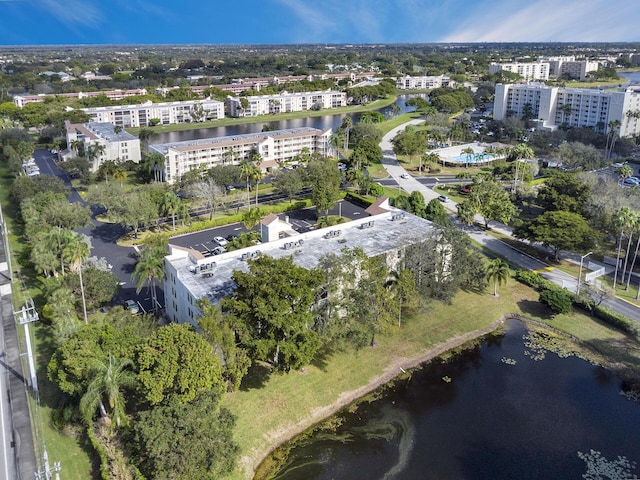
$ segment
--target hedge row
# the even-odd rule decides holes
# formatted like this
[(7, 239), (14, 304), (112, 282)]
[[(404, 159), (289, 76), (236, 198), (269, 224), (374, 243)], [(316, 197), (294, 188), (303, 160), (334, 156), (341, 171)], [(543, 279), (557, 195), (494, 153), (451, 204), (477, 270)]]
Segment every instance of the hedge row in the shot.
[[(556, 285), (534, 272), (530, 271), (521, 270), (516, 272), (515, 278), (519, 281), (535, 289), (540, 292), (545, 291), (558, 293), (561, 291), (570, 296), (573, 306), (592, 313), (595, 317), (608, 324), (624, 332), (636, 336), (640, 336), (640, 331), (634, 322), (624, 315), (614, 311), (601, 305), (594, 308), (593, 302), (587, 298), (578, 296), (561, 287)], [(542, 297), (546, 298), (549, 297), (549, 292)]]

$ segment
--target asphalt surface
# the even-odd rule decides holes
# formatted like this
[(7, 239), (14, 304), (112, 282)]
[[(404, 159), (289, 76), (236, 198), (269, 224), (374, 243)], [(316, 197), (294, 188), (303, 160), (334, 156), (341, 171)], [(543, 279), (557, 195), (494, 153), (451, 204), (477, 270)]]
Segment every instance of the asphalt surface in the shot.
[(0, 330), (0, 478), (7, 479), (32, 479), (37, 469), (34, 444), (31, 426), (29, 407), (27, 401), (27, 386), (24, 376), (17, 332), (18, 327), (14, 318), (9, 271), (2, 226), (0, 221), (0, 319), (2, 328)]
[[(511, 264), (525, 269), (539, 271), (543, 277), (575, 293), (578, 285), (578, 279), (555, 268), (550, 264), (538, 260), (502, 241), (477, 228), (465, 228), (470, 237), (497, 255), (502, 257)], [(396, 128), (385, 135), (380, 145), (383, 152), (382, 164), (389, 173), (391, 178), (384, 181), (395, 183), (408, 193), (418, 190), (423, 194), (426, 203), (439, 196), (431, 184), (423, 179), (409, 175), (399, 163), (393, 151), (391, 141), (396, 135), (408, 125), (422, 122), (419, 120), (415, 120)], [(640, 307), (615, 297), (606, 299), (601, 304), (636, 321), (640, 321)], [(507, 235), (511, 236), (513, 231), (508, 227), (492, 221), (491, 228)], [(579, 264), (580, 255), (572, 252), (561, 252), (561, 257)], [(457, 210), (457, 204), (449, 199), (444, 205), (453, 217)], [(477, 223), (483, 223), (482, 217), (476, 217)], [(438, 183), (444, 183), (438, 176)], [(536, 248), (544, 248), (536, 244)], [(403, 178), (406, 174), (407, 178)]]

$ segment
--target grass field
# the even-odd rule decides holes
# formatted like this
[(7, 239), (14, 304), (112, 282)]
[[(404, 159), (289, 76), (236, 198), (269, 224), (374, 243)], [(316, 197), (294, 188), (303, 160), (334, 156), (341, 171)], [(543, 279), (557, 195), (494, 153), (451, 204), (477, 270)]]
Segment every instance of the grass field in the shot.
[(226, 397), (223, 404), (237, 416), (236, 439), (240, 446), (243, 457), (239, 468), (230, 478), (236, 479), (251, 478), (256, 464), (272, 448), (331, 414), (347, 401), (362, 396), (382, 378), (386, 381), (402, 373), (398, 365), (406, 369), (421, 362), (414, 360), (426, 358), (429, 351), (440, 346), (457, 345), (450, 340), (470, 332), (490, 330), (505, 313), (520, 314), (537, 321), (545, 323), (580, 340), (617, 361), (625, 362), (634, 368), (640, 367), (640, 347), (636, 341), (580, 313), (550, 317), (547, 310), (537, 301), (537, 293), (513, 280), (499, 291), (499, 298), (487, 293), (481, 295), (461, 291), (450, 305), (435, 303), (422, 310), (405, 316), (402, 328), (395, 328), (392, 334), (379, 337), (377, 348), (365, 348), (359, 351), (333, 352), (322, 357), (304, 370), (268, 377), (253, 374), (253, 383), (237, 392)]

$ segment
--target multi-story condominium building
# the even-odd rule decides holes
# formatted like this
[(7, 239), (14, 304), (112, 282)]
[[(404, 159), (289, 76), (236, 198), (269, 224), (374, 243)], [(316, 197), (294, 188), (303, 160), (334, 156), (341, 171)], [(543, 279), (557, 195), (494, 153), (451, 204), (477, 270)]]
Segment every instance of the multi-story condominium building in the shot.
[(47, 95), (43, 94), (37, 95), (21, 95), (13, 96), (14, 104), (20, 108), (29, 103), (38, 103), (43, 102), (47, 98), (53, 98), (58, 97), (76, 99), (95, 97), (103, 95), (112, 100), (120, 100), (129, 96), (146, 95), (148, 90), (144, 89), (119, 90), (87, 92), (80, 92), (56, 94), (51, 94)]
[(576, 60), (574, 56), (553, 56), (551, 57), (539, 57), (539, 61), (545, 62), (549, 63), (549, 75), (572, 79), (585, 80), (586, 76), (589, 72), (597, 71), (599, 68), (599, 64), (597, 61), (585, 60)]
[(443, 75), (437, 76), (407, 76), (396, 78), (396, 89), (431, 89), (451, 86), (453, 83), (450, 78)]
[[(61, 159), (66, 160), (75, 156), (80, 148), (87, 155), (87, 159), (91, 162), (91, 171), (95, 172), (104, 161), (131, 161), (138, 163), (141, 159), (140, 140), (136, 137), (123, 130), (117, 129), (112, 123), (103, 123), (91, 122), (83, 124), (72, 124), (67, 120), (65, 124), (67, 145), (67, 149), (60, 153)], [(91, 151), (96, 153), (92, 159)]]
[(347, 97), (345, 92), (333, 91), (329, 90), (325, 91), (290, 93), (284, 93), (277, 95), (265, 95), (241, 97), (246, 99), (249, 105), (245, 110), (242, 106), (242, 101), (240, 97), (228, 97), (226, 103), (229, 116), (235, 117), (252, 116), (311, 110), (316, 110), (346, 106), (347, 102)]
[(288, 162), (305, 151), (329, 156), (332, 150), (330, 145), (331, 129), (324, 131), (307, 127), (292, 129), (186, 141), (161, 144), (154, 144), (149, 146), (149, 151), (162, 154), (165, 159), (165, 169), (164, 176), (166, 181), (172, 184), (179, 180), (182, 175), (191, 170), (203, 166), (207, 168), (228, 163), (237, 164), (244, 160), (251, 159), (255, 153), (260, 153), (262, 160), (260, 167), (264, 170), (269, 170), (282, 162)]
[(518, 74), (526, 81), (535, 80), (548, 80), (549, 76), (549, 62), (533, 62), (531, 63), (491, 63), (489, 66), (489, 73), (494, 74), (502, 70)]
[(623, 91), (619, 91), (579, 88), (551, 87), (541, 83), (531, 83), (527, 84), (496, 84), (493, 115), (495, 120), (501, 120), (510, 115), (520, 117), (529, 114), (538, 122), (540, 128), (552, 130), (562, 125), (593, 128), (604, 133), (609, 130), (611, 122), (620, 122), (618, 134), (622, 137), (638, 136), (640, 132), (640, 93), (640, 87), (629, 87)]
[(157, 120), (159, 124), (167, 124), (197, 122), (224, 118), (224, 103), (216, 100), (192, 100), (190, 101), (154, 103), (150, 102), (136, 105), (115, 106), (88, 108), (81, 109), (92, 117), (92, 121), (99, 122), (107, 122), (124, 128), (137, 127), (145, 127), (153, 124), (152, 120)]
[(267, 255), (274, 258), (291, 256), (296, 265), (308, 269), (315, 268), (325, 255), (336, 254), (344, 247), (353, 248), (360, 247), (368, 257), (377, 257), (383, 259), (391, 272), (401, 262), (409, 248), (424, 243), (434, 229), (432, 222), (387, 206), (386, 197), (382, 197), (376, 209), (367, 209), (369, 216), (333, 227), (327, 227), (299, 234), (291, 229), (283, 230), (284, 238), (274, 234), (275, 241), (267, 241), (264, 235), (265, 223), (274, 224), (278, 219), (267, 217), (262, 220), (263, 244), (210, 257), (206, 257), (199, 251), (169, 244), (170, 254), (164, 259), (164, 272), (165, 312), (173, 323), (195, 323), (200, 313), (196, 304), (198, 299), (207, 298), (214, 304), (219, 302), (224, 296), (233, 292), (236, 287), (232, 279), (233, 271), (249, 272), (247, 260), (258, 255)]

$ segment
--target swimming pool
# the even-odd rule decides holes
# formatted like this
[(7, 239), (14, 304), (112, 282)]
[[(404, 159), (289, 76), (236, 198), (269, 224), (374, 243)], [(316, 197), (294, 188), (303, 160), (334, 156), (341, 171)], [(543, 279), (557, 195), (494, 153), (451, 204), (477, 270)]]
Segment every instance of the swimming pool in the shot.
[(471, 155), (463, 154), (455, 156), (449, 157), (448, 156), (448, 160), (455, 161), (461, 163), (481, 163), (491, 161), (497, 158), (497, 157), (491, 154), (485, 152), (480, 155), (475, 155), (477, 154)]

